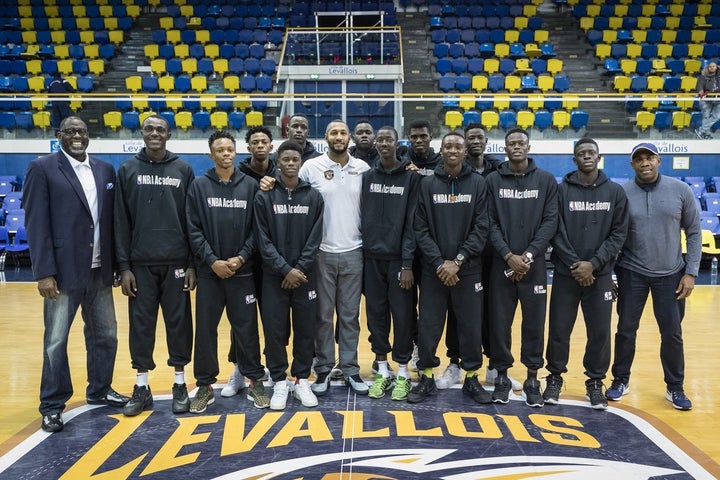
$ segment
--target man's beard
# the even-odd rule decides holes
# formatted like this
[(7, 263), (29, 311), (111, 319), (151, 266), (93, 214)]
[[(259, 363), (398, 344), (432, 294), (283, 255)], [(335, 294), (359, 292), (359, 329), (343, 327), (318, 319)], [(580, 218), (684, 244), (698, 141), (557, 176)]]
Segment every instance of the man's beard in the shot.
[(346, 153), (348, 149), (348, 145), (345, 145), (344, 148), (340, 149), (337, 149), (330, 145), (328, 145), (328, 150), (333, 153), (336, 154), (342, 154)]

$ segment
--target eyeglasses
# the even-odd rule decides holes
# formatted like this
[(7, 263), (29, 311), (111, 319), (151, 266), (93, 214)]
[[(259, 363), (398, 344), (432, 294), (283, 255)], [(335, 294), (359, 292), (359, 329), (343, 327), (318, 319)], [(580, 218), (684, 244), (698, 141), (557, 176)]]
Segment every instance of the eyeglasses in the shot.
[(167, 129), (165, 127), (159, 126), (155, 126), (147, 125), (142, 128), (143, 133), (150, 134), (154, 132), (156, 132), (161, 135), (167, 133)]
[(87, 136), (88, 134), (88, 130), (84, 128), (64, 128), (66, 129), (61, 129), (60, 132), (64, 135), (72, 137), (78, 134), (81, 136)]

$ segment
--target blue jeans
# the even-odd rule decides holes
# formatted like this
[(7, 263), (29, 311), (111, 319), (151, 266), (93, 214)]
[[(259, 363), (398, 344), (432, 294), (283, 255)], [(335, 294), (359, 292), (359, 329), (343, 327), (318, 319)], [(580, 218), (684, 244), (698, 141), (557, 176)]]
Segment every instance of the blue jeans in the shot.
[(113, 300), (112, 287), (103, 285), (100, 267), (93, 270), (91, 283), (87, 288), (62, 291), (56, 300), (44, 299), (44, 347), (39, 410), (43, 415), (63, 412), (67, 402), (73, 394), (67, 351), (68, 338), (71, 325), (79, 307), (84, 321), (84, 332), (87, 355), (87, 372), (88, 384), (85, 397), (102, 398), (111, 386), (117, 348), (117, 326)]
[(698, 129), (701, 133), (710, 134), (713, 125), (720, 120), (720, 102), (701, 101), (700, 104), (703, 118), (700, 128)]
[(661, 336), (660, 355), (666, 384), (669, 390), (682, 390), (684, 379), (684, 350), (681, 325), (685, 309), (685, 300), (677, 300), (676, 290), (683, 275), (683, 270), (671, 275), (659, 277), (650, 277), (628, 269), (616, 267), (619, 294), (617, 309), (619, 318), (615, 342), (614, 362), (612, 368), (614, 378), (628, 384), (636, 348), (636, 339), (640, 321), (649, 293), (652, 294), (653, 308)]

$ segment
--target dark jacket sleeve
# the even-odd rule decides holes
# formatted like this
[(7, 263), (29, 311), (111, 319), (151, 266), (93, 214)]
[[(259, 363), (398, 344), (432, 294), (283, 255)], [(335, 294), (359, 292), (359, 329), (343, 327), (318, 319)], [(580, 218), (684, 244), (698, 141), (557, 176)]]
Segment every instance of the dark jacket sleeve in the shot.
[(501, 227), (499, 222), (497, 208), (495, 202), (494, 188), (492, 186), (494, 177), (499, 179), (499, 174), (493, 173), (487, 177), (488, 195), (488, 206), (489, 230), (489, 239), (491, 244), (499, 256), (503, 258), (509, 253), (513, 253), (505, 241)]
[(440, 266), (444, 260), (438, 245), (433, 239), (430, 232), (430, 228), (426, 202), (428, 195), (425, 188), (426, 182), (430, 182), (432, 177), (424, 179), (420, 186), (420, 191), (414, 223), (414, 231), (418, 247), (428, 262), (436, 268)]
[(407, 268), (411, 268), (415, 254), (416, 246), (414, 227), (414, 221), (417, 207), (419, 186), (421, 178), (418, 174), (411, 175), (410, 190), (408, 196), (407, 208), (405, 214), (405, 221), (401, 243), (402, 267)]
[(316, 196), (317, 200), (315, 216), (312, 220), (312, 227), (305, 244), (298, 259), (295, 267), (307, 275), (314, 269), (318, 251), (322, 240), (323, 228), (324, 202), (319, 192)]
[(270, 225), (270, 220), (273, 215), (270, 208), (271, 199), (269, 198), (272, 193), (272, 189), (268, 194), (264, 192), (256, 195), (254, 202), (254, 235), (263, 264), (269, 266), (271, 270), (284, 277), (292, 268), (278, 251), (271, 236)]
[(127, 181), (125, 170), (121, 164), (118, 172), (115, 198), (114, 221), (115, 245), (118, 268), (121, 271), (126, 271), (131, 269), (131, 250), (132, 222), (130, 216), (130, 210), (127, 203), (127, 195), (125, 182)]
[(559, 208), (557, 195), (558, 189), (557, 182), (550, 176), (547, 182), (546, 193), (541, 222), (539, 227), (535, 235), (526, 250), (536, 257), (540, 255), (544, 255), (551, 240), (554, 236), (557, 230), (558, 208)]
[(47, 176), (43, 166), (35, 162), (30, 162), (26, 175), (23, 187), (23, 206), (26, 212), (25, 224), (29, 242), (32, 267), (34, 278), (39, 279), (56, 275), (58, 271), (55, 259), (49, 206), (51, 201), (49, 193)]
[(194, 183), (190, 185), (186, 202), (186, 215), (188, 238), (192, 254), (197, 258), (201, 259), (204, 263), (211, 267), (219, 258), (215, 253), (203, 234), (202, 218), (200, 209), (204, 200), (198, 191), (198, 186)]
[(627, 197), (624, 190), (621, 188), (615, 188), (615, 202), (610, 233), (597, 250), (590, 260), (594, 270), (598, 271), (603, 270), (606, 265), (616, 259), (624, 243), (627, 236), (629, 224), (629, 211), (627, 207)]
[(242, 257), (246, 263), (256, 251), (256, 239), (253, 233), (255, 212), (254, 205), (255, 198), (258, 196), (257, 193), (259, 189), (256, 182), (252, 183), (253, 190), (252, 195), (248, 202), (248, 206), (252, 204), (253, 208), (248, 208), (248, 217), (246, 218), (245, 227), (247, 234), (245, 242), (237, 253), (236, 255)]
[(475, 204), (473, 214), (473, 222), (471, 228), (467, 237), (459, 251), (467, 258), (479, 256), (482, 252), (487, 241), (489, 229), (489, 223), (487, 211), (487, 188), (485, 180), (482, 176), (473, 174), (473, 179), (477, 180), (476, 196), (478, 200)]

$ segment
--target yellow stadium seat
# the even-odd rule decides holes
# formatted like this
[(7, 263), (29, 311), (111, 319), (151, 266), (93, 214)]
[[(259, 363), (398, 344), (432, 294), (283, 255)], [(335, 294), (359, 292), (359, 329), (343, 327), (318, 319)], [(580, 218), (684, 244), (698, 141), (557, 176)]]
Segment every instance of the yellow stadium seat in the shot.
[(114, 131), (117, 131), (121, 126), (122, 113), (119, 111), (110, 111), (103, 114), (103, 118), (105, 127), (110, 128)]
[(521, 84), (521, 77), (514, 75), (509, 75), (505, 77), (505, 89), (509, 92), (513, 93), (517, 92), (520, 88)]
[(579, 107), (579, 96), (568, 95), (570, 96), (562, 96), (562, 108), (566, 110), (571, 111)]
[(523, 5), (523, 16), (530, 17), (537, 15), (537, 5), (531, 4), (526, 4), (528, 5)]
[(534, 37), (534, 41), (539, 44), (541, 44), (548, 41), (549, 39), (549, 32), (548, 30), (538, 29), (539, 30), (535, 30)]
[(600, 5), (595, 3), (592, 3), (587, 6), (587, 15), (594, 18), (595, 17), (600, 16)]
[(672, 53), (673, 47), (671, 44), (665, 43), (659, 43), (658, 46), (658, 53), (657, 58), (668, 58), (672, 57)]
[(132, 98), (132, 103), (133, 109), (134, 109), (140, 112), (144, 112), (148, 110), (149, 110), (149, 102), (147, 98), (140, 99), (138, 98)]
[(544, 97), (540, 95), (531, 95), (533, 96), (528, 96), (528, 106), (532, 111), (536, 111), (540, 109), (544, 108)]
[(175, 56), (181, 59), (187, 59), (189, 56), (189, 45), (181, 43), (177, 43), (179, 44), (175, 44), (174, 51)]
[(684, 62), (684, 69), (685, 73), (689, 75), (693, 75), (699, 73), (701, 69), (701, 64), (700, 60), (696, 59), (686, 59)]
[(646, 99), (642, 101), (642, 108), (649, 111), (653, 111), (659, 108), (659, 100), (657, 99)]
[(166, 31), (171, 30), (174, 28), (174, 18), (170, 16), (164, 16), (159, 19), (160, 28)]
[(691, 117), (690, 113), (686, 111), (674, 111), (672, 115), (672, 125), (679, 131), (689, 126)]
[(167, 108), (172, 110), (176, 112), (181, 109), (183, 108), (183, 104), (182, 99), (180, 96), (172, 95), (173, 96), (168, 96), (166, 100), (166, 104)]
[(652, 93), (662, 92), (664, 88), (664, 77), (657, 75), (652, 75), (647, 77), (648, 84), (647, 87), (648, 91)]
[(69, 46), (66, 44), (56, 44), (54, 48), (54, 53), (56, 58), (59, 59), (68, 59), (69, 57)]
[(675, 31), (679, 28), (680, 23), (680, 19), (679, 16), (670, 16), (666, 17), (666, 22), (665, 29), (669, 29)]
[(219, 56), (219, 45), (215, 44), (207, 44), (204, 49), (205, 53), (205, 56), (211, 59), (217, 59)]
[(445, 113), (445, 125), (449, 127), (450, 130), (454, 130), (462, 125), (463, 117), (462, 113), (455, 111), (449, 111)]
[(483, 126), (484, 126), (489, 130), (496, 128), (499, 124), (499, 114), (495, 111), (491, 110), (487, 110), (482, 112), (481, 117), (481, 121)]
[(538, 57), (541, 56), (542, 52), (537, 43), (529, 43), (525, 45), (525, 52), (528, 57), (528, 58), (533, 59)]
[(196, 31), (196, 41), (201, 44), (205, 45), (206, 44), (210, 41), (210, 34), (209, 30), (205, 29), (200, 29)]
[(631, 32), (633, 39), (633, 41), (640, 44), (645, 43), (647, 38), (647, 31), (645, 30), (635, 29)]
[(251, 106), (251, 101), (249, 96), (236, 96), (233, 102), (234, 107), (239, 110), (244, 111), (250, 108)]
[(140, 15), (141, 11), (139, 5), (131, 4), (126, 6), (127, 15), (133, 19), (133, 20), (137, 19)]
[(231, 93), (233, 93), (240, 89), (240, 83), (238, 75), (229, 75), (223, 78), (223, 85), (225, 90)]
[(566, 111), (562, 110), (557, 110), (553, 112), (552, 120), (553, 126), (559, 131), (561, 131), (570, 125), (570, 113)]
[(699, 58), (703, 57), (704, 53), (704, 44), (700, 43), (689, 43), (688, 46), (688, 58)]
[(493, 108), (499, 112), (510, 108), (510, 96), (495, 96), (493, 100)]
[(661, 42), (666, 43), (673, 43), (675, 42), (677, 37), (677, 33), (675, 30), (663, 29), (661, 32)]
[(690, 97), (677, 97), (676, 104), (676, 105), (681, 111), (685, 111), (690, 110), (694, 108), (694, 98)]
[(57, 45), (66, 43), (66, 32), (63, 30), (59, 30), (57, 31), (52, 31), (51, 34), (51, 39), (52, 43)]
[(42, 75), (42, 63), (40, 59), (36, 59), (26, 61), (26, 70), (29, 75)]
[(169, 93), (175, 89), (175, 78), (171, 75), (165, 75), (158, 78), (158, 86), (159, 90)]
[(629, 43), (626, 47), (626, 56), (629, 58), (637, 58), (641, 56), (642, 49), (642, 45), (641, 44), (633, 43)]
[(594, 27), (594, 18), (585, 16), (580, 18), (580, 28), (586, 33)]
[(144, 46), (144, 52), (145, 56), (151, 60), (158, 58), (159, 54), (159, 46), (156, 44), (148, 44)]
[(73, 71), (73, 64), (72, 66), (73, 61), (69, 59), (65, 59), (63, 60), (59, 60), (57, 63), (58, 67), (58, 71), (65, 76), (72, 75)]
[(459, 100), (459, 105), (461, 109), (466, 110), (470, 110), (475, 108), (475, 96), (473, 95), (460, 95)]
[(145, 120), (149, 117), (157, 114), (157, 113), (151, 110), (146, 110), (148, 111), (141, 112), (139, 116), (139, 121), (141, 125), (143, 124)]
[[(90, 30), (89, 23), (87, 29), (81, 30), (80, 33), (80, 37), (81, 43), (85, 44), (86, 46), (92, 44), (95, 40), (95, 35), (94, 31)], [(76, 22), (79, 24), (81, 19), (77, 19)], [(85, 52), (87, 57), (87, 46)], [(79, 25), (78, 29), (80, 29)]]
[(613, 30), (617, 30), (622, 28), (623, 22), (623, 18), (615, 15), (614, 16), (610, 16), (608, 19), (608, 23), (609, 29)]
[(691, 92), (695, 92), (697, 88), (697, 77), (696, 77), (686, 75), (681, 77), (681, 90), (687, 93)]
[(595, 56), (597, 57), (601, 60), (603, 60), (611, 55), (611, 45), (602, 43), (598, 43), (595, 47)]
[(651, 112), (642, 110), (636, 113), (636, 125), (641, 131), (645, 131), (648, 128), (653, 126), (655, 118), (655, 114)]
[[(184, 58), (182, 61), (182, 71), (192, 76), (198, 71), (197, 63), (197, 59), (192, 57), (188, 58)], [(177, 52), (177, 48), (181, 45), (176, 45), (176, 54)]]
[(167, 42), (173, 44), (177, 44), (181, 43), (181, 35), (180, 30), (176, 29), (171, 29), (166, 32), (166, 38)]
[(519, 16), (514, 18), (514, 28), (518, 30), (521, 30), (529, 27), (528, 26), (529, 21), (528, 17), (523, 16)]
[(100, 16), (106, 18), (112, 17), (113, 15), (113, 9), (111, 5), (104, 4), (100, 4), (99, 8)]
[(667, 68), (665, 60), (657, 58), (652, 60), (652, 72), (655, 74), (667, 74), (671, 72), (670, 69)]
[(486, 58), (483, 64), (483, 69), (485, 73), (489, 74), (493, 74), (498, 72), (499, 70), (499, 60), (495, 58)]
[(550, 75), (540, 75), (537, 77), (538, 87), (543, 93), (551, 92), (554, 88), (554, 77)]
[(88, 66), (90, 73), (98, 76), (104, 74), (105, 70), (105, 63), (103, 59), (93, 59), (88, 62)]
[(626, 75), (616, 75), (613, 81), (613, 90), (619, 93), (623, 93), (630, 89), (630, 84), (632, 83), (632, 79)]
[(512, 30), (507, 30), (506, 29), (504, 38), (506, 43), (514, 43), (519, 41), (519, 31), (514, 29), (510, 29)]
[(620, 67), (623, 72), (623, 74), (628, 76), (633, 74), (637, 72), (637, 62), (636, 60), (624, 58), (620, 62)]
[(694, 43), (703, 43), (705, 42), (706, 34), (706, 30), (702, 29), (694, 29), (692, 30), (691, 31), (691, 42)]
[(46, 129), (51, 127), (51, 115), (49, 111), (39, 111), (32, 114), (33, 119), (33, 123), (35, 127)]
[(701, 237), (702, 247), (702, 253), (708, 255), (715, 255), (720, 254), (720, 248), (718, 248), (714, 235), (712, 231), (707, 229), (702, 229)]
[(524, 74), (533, 72), (531, 66), (530, 68), (530, 63), (529, 59), (525, 58), (521, 58), (516, 60), (515, 67), (515, 74)]
[(488, 78), (483, 75), (473, 75), (471, 82), (472, 89), (478, 92), (482, 92), (487, 90), (488, 84)]
[(191, 88), (195, 91), (199, 93), (206, 91), (208, 87), (207, 82), (207, 78), (203, 75), (197, 75), (191, 78)]
[(643, 30), (647, 30), (651, 28), (651, 26), (652, 20), (650, 16), (641, 16), (637, 18), (637, 28)]
[[(94, 36), (90, 43), (85, 42), (84, 48), (84, 52), (85, 56), (89, 59), (95, 59), (99, 58), (99, 45), (92, 43), (94, 40)], [(81, 32), (81, 34), (83, 33), (85, 32)]]
[(205, 96), (200, 98), (200, 105), (201, 109), (208, 111), (212, 111), (216, 108), (217, 104), (217, 100), (213, 97), (205, 97)]
[(216, 74), (223, 76), (228, 72), (229, 68), (229, 63), (227, 59), (223, 58), (216, 58), (213, 62), (213, 69)]
[(117, 30), (118, 28), (118, 19), (115, 17), (105, 17), (104, 20), (104, 26), (106, 30)]
[(142, 90), (142, 77), (138, 75), (134, 75), (126, 77), (125, 81), (126, 89), (132, 92), (136, 93)]
[(28, 82), (29, 90), (33, 92), (39, 93), (45, 91), (45, 80), (43, 76), (38, 75), (34, 76), (28, 78)]
[[(34, 19), (31, 15), (30, 17), (25, 17), (20, 19), (20, 26), (24, 34), (26, 32), (32, 32), (34, 39), (35, 37), (35, 23)], [(23, 39), (27, 38), (23, 34)]]
[(531, 128), (534, 124), (535, 120), (535, 115), (532, 111), (528, 110), (521, 110), (517, 112), (517, 125), (523, 129), (527, 129)]
[(194, 6), (192, 5), (181, 5), (180, 8), (180, 15), (188, 18), (194, 16)]
[(263, 126), (263, 117), (262, 112), (258, 111), (251, 111), (246, 114), (246, 124), (248, 127), (257, 126)]
[(617, 30), (604, 30), (602, 33), (602, 42), (604, 43), (611, 44), (616, 42), (617, 40)]
[(499, 58), (500, 59), (509, 56), (509, 44), (505, 43), (497, 43), (499, 44), (495, 44), (494, 53), (495, 51), (495, 57)]
[(158, 76), (167, 72), (166, 67), (166, 60), (163, 58), (157, 58), (152, 60), (151, 60), (150, 64), (152, 73)]

